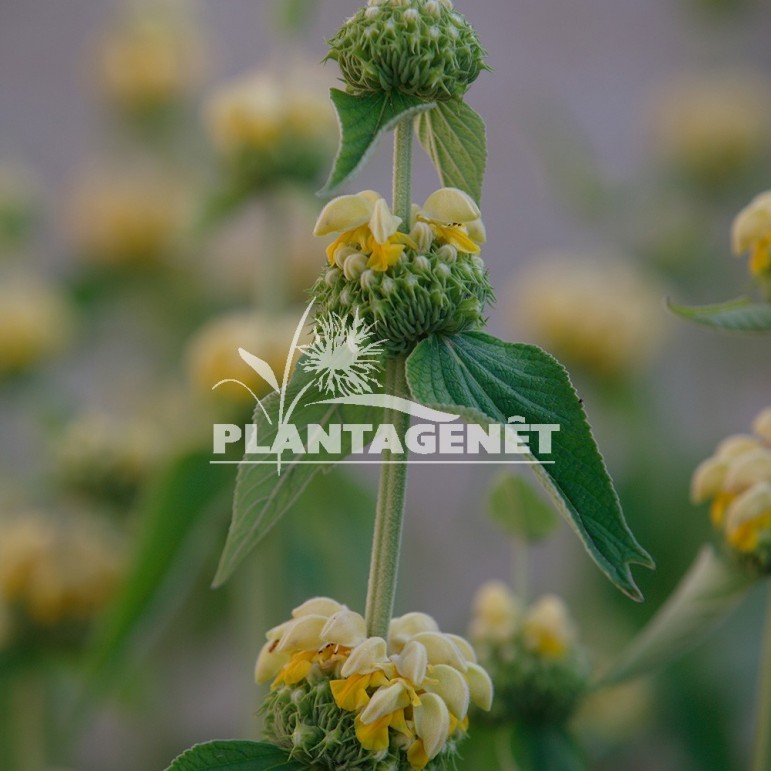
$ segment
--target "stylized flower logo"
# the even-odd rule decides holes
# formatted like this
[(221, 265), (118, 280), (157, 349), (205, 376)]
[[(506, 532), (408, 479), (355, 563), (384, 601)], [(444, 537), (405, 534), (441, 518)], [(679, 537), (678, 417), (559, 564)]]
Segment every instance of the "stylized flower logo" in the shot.
[(305, 371), (317, 375), (317, 383), (320, 389), (332, 395), (346, 396), (370, 394), (378, 381), (377, 375), (381, 368), (384, 349), (383, 341), (373, 340), (372, 325), (366, 325), (357, 312), (352, 323), (336, 314), (331, 314), (317, 321), (314, 342), (304, 348), (305, 355), (302, 366)]

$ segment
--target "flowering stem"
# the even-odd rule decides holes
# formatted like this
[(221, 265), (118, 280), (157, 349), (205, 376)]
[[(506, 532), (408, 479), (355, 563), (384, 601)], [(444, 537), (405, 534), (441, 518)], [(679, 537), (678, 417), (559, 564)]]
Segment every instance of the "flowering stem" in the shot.
[[(397, 582), (407, 477), (407, 465), (399, 462), (393, 463), (393, 452), (384, 450), (381, 470), (366, 607), (366, 621), (369, 635), (387, 638), (392, 613)], [(411, 184), (412, 170), (413, 118), (407, 118), (396, 125), (394, 144), (393, 207), (394, 214), (402, 218), (401, 230), (408, 232), (410, 228), (412, 197)], [(394, 396), (409, 397), (405, 368), (406, 356), (393, 356), (386, 362), (385, 393)], [(393, 425), (402, 445), (405, 445), (405, 436), (410, 424), (410, 415), (389, 408), (384, 411), (384, 423)]]
[[(384, 450), (377, 505), (366, 608), (368, 635), (386, 638), (393, 610), (398, 571), (407, 477), (407, 466), (403, 463), (389, 463), (394, 460), (392, 451)], [(396, 396), (408, 396), (405, 369), (405, 356), (395, 356), (388, 360), (386, 367), (386, 393)], [(384, 423), (393, 425), (402, 445), (410, 422), (410, 416), (396, 409), (385, 409)]]
[(406, 118), (395, 127), (394, 154), (393, 199), (393, 208), (394, 214), (402, 219), (401, 231), (409, 233), (412, 208), (412, 193), (411, 189), (413, 132), (414, 118)]
[(754, 749), (753, 754), (752, 771), (769, 771), (771, 767), (771, 591), (769, 591), (764, 632), (761, 669), (757, 706)]

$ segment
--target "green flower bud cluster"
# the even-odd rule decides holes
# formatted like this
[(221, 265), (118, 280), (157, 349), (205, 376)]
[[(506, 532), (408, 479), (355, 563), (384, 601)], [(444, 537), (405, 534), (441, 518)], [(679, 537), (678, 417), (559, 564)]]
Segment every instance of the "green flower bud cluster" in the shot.
[[(289, 751), (292, 759), (313, 768), (371, 771), (401, 771), (409, 768), (402, 749), (393, 741), (387, 751), (374, 761), (372, 753), (362, 747), (355, 734), (355, 713), (339, 709), (330, 690), (330, 680), (318, 669), (318, 674), (294, 685), (283, 685), (271, 691), (261, 710), (265, 721), (265, 735), (268, 740)], [(457, 750), (454, 742), (448, 742), (444, 750), (425, 767), (425, 771), (449, 771), (456, 767)]]
[(462, 15), (454, 10), (449, 0), (370, 0), (369, 4), (348, 20), (330, 42), (330, 51), (327, 58), (337, 61), (345, 82), (353, 93), (400, 91), (427, 101), (445, 100), (461, 97), (486, 66), (484, 60), (486, 53), (480, 44), (477, 34)]
[(590, 671), (586, 654), (578, 648), (561, 659), (548, 659), (538, 655), (515, 642), (509, 648), (494, 648), (489, 657), (484, 658), (484, 665), (495, 683), (496, 696), (491, 713), (475, 716), (475, 720), (506, 723), (514, 719), (520, 719), (535, 723), (564, 724), (573, 713), (580, 699), (586, 692)]
[(353, 318), (357, 315), (373, 328), (373, 335), (383, 341), (387, 353), (396, 355), (409, 352), (424, 338), (434, 333), (452, 335), (482, 327), (485, 322), (484, 309), (495, 299), (486, 268), (480, 256), (461, 253), (448, 243), (440, 247), (434, 240), (424, 254), (419, 254), (410, 248), (406, 249), (396, 264), (384, 272), (369, 269), (360, 254), (346, 254), (345, 250), (338, 251), (334, 264), (325, 269), (312, 290), (318, 304), (320, 317), (333, 313), (343, 318)]

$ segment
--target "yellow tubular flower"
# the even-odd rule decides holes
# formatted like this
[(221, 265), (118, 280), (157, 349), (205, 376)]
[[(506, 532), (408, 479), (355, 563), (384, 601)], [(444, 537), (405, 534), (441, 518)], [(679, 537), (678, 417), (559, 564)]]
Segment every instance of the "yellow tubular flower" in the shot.
[(462, 191), (455, 188), (443, 188), (431, 194), (420, 209), (415, 212), (415, 218), (418, 223), (426, 223), (431, 227), (439, 244), (452, 246), (462, 253), (477, 254), (481, 251), (480, 246), (486, 239), (486, 233), (481, 218), (481, 213), (477, 205), (471, 197)]
[(750, 270), (753, 275), (771, 274), (771, 191), (767, 191), (757, 196), (738, 214), (733, 223), (732, 230), (732, 244), (734, 253), (738, 256), (748, 252), (750, 256), (749, 265)]
[(383, 272), (398, 262), (406, 247), (417, 248), (415, 242), (407, 235), (399, 231), (402, 219), (392, 214), (385, 200), (375, 191), (365, 191), (355, 195), (341, 196), (330, 201), (323, 209), (314, 228), (314, 235), (321, 237), (333, 234), (340, 234), (326, 249), (329, 264), (333, 266), (337, 253), (342, 249), (349, 248), (355, 253), (360, 253), (369, 258), (366, 266), (378, 272)]

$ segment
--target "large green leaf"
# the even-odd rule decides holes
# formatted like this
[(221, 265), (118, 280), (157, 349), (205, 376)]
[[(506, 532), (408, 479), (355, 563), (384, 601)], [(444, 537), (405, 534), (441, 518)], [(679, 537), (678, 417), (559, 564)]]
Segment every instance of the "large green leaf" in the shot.
[(108, 685), (107, 678), (113, 677), (155, 617), (168, 617), (170, 606), (182, 601), (200, 572), (210, 548), (209, 543), (220, 518), (208, 516), (219, 508), (225, 510), (234, 475), (231, 467), (211, 465), (208, 453), (196, 452), (178, 458), (161, 474), (149, 491), (139, 511), (140, 533), (129, 572), (118, 594), (95, 633), (86, 665), (90, 687), (100, 689)]
[(497, 477), (489, 495), (488, 508), (491, 519), (508, 535), (531, 542), (539, 541), (548, 536), (554, 529), (559, 521), (553, 508), (543, 500), (525, 478), (505, 471)]
[(745, 297), (718, 304), (699, 306), (684, 306), (668, 302), (668, 306), (671, 311), (682, 318), (699, 324), (717, 329), (733, 332), (760, 333), (771, 332), (771, 303), (757, 303)]
[[(323, 453), (312, 457), (312, 463), (298, 453), (286, 452), (282, 455), (280, 474), (274, 455), (256, 453), (246, 454), (237, 476), (232, 522), (214, 582), (215, 587), (223, 584), (246, 556), (260, 541), (278, 520), (295, 502), (314, 476), (323, 470), (327, 470), (351, 453), (350, 435), (344, 432), (340, 453)], [(284, 403), (289, 406), (299, 397), (290, 421), (304, 438), (307, 425), (314, 424), (325, 426), (332, 424), (370, 424), (376, 427), (382, 420), (382, 410), (369, 407), (338, 404), (313, 404), (327, 397), (318, 391), (312, 375), (305, 373), (299, 365), (288, 385)], [(280, 394), (275, 393), (264, 399), (255, 411), (254, 418), (260, 447), (270, 447), (279, 433)]]
[(600, 684), (611, 684), (649, 673), (678, 658), (702, 641), (731, 614), (758, 579), (748, 570), (717, 553), (712, 545), (703, 547), (697, 558), (672, 595), (601, 678)]
[(301, 771), (308, 767), (300, 763), (290, 760), (287, 751), (266, 742), (257, 742), (233, 740), (229, 741), (214, 741), (194, 746), (175, 759), (165, 771)]
[(417, 126), (419, 140), (435, 165), (442, 185), (462, 189), (480, 203), (487, 159), (486, 127), (483, 119), (461, 99), (444, 102), (434, 109), (419, 115)]
[(331, 89), (331, 99), (336, 109), (340, 126), (340, 146), (331, 174), (320, 194), (329, 194), (356, 175), (375, 147), (378, 140), (382, 134), (394, 128), (400, 121), (436, 107), (434, 102), (425, 102), (415, 97), (396, 91), (357, 95), (350, 94), (338, 89)]
[(620, 590), (635, 600), (643, 599), (628, 567), (634, 563), (653, 568), (652, 559), (637, 542), (625, 522), (618, 498), (593, 437), (582, 406), (564, 368), (552, 357), (535, 346), (506, 343), (483, 333), (475, 332), (449, 337), (432, 336), (419, 344), (407, 361), (407, 378), (413, 397), (425, 405), (452, 412), (472, 422), (506, 424), (510, 417), (523, 415), (530, 424), (558, 424), (561, 430), (554, 435), (552, 454), (539, 456), (540, 450), (533, 450), (533, 470), (599, 567)]

